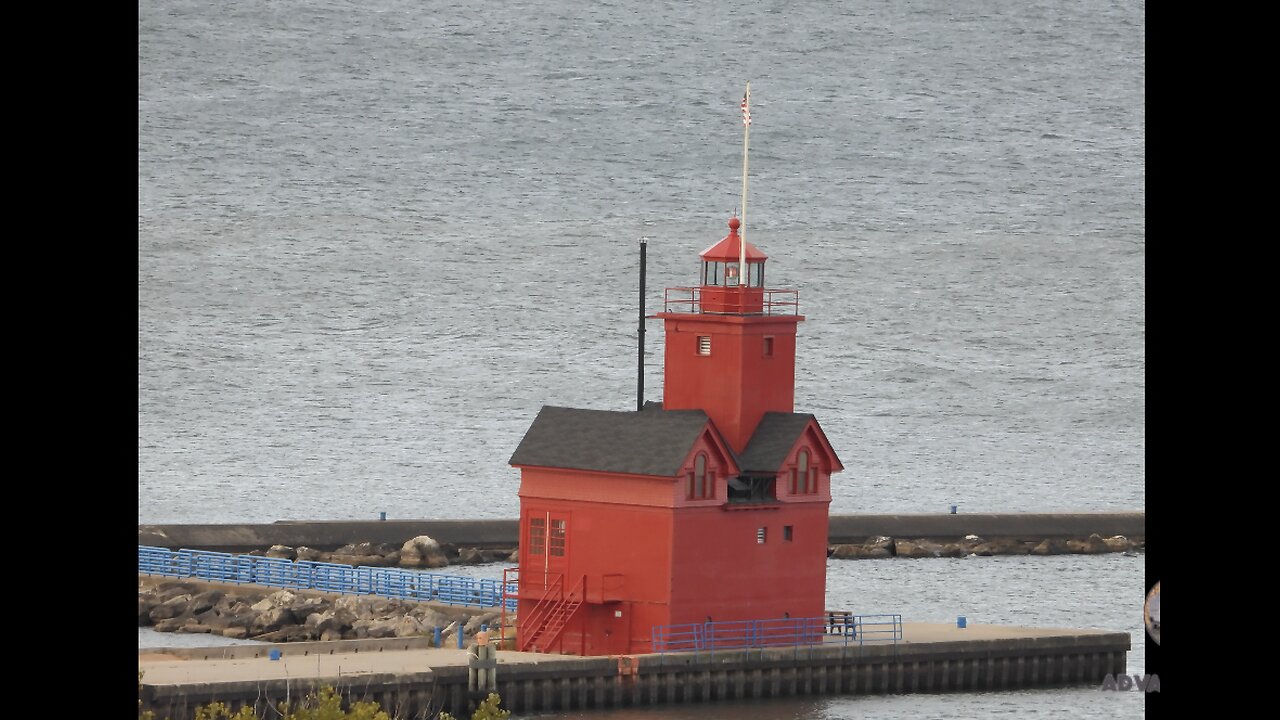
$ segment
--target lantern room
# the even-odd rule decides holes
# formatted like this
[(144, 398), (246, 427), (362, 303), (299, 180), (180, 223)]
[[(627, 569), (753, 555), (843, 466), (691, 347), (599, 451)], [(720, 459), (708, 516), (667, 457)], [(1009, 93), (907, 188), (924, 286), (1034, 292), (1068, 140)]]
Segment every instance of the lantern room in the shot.
[[(729, 220), (729, 234), (718, 242), (700, 253), (701, 263), (701, 309), (705, 312), (751, 313), (764, 312), (764, 266), (767, 256), (739, 236), (740, 221), (736, 216)], [(745, 259), (745, 271), (741, 268)]]

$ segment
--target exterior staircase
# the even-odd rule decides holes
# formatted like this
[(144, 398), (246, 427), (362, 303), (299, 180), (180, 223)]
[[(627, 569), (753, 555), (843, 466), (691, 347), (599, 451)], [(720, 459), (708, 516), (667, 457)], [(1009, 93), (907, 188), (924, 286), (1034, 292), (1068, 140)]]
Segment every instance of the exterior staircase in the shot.
[(568, 591), (564, 591), (564, 577), (559, 575), (548, 587), (546, 591), (531, 612), (527, 621), (519, 621), (519, 630), (517, 635), (519, 650), (527, 652), (548, 652), (559, 641), (564, 630), (585, 599), (585, 574)]

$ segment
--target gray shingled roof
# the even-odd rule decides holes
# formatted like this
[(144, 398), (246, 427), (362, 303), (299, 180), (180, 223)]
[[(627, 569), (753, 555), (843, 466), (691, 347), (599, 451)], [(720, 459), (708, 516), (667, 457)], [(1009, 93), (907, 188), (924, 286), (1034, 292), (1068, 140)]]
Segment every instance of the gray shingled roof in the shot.
[(648, 403), (644, 411), (609, 411), (543, 406), (508, 462), (513, 466), (538, 466), (674, 477), (698, 438), (710, 420), (702, 410), (661, 410)]
[(814, 415), (798, 413), (766, 412), (762, 418), (746, 448), (737, 459), (744, 473), (776, 473), (781, 466), (787, 454), (794, 446), (808, 423), (815, 419)]
[[(511, 465), (538, 466), (662, 476), (675, 476), (709, 419), (702, 410), (662, 410), (660, 403), (646, 402), (643, 411), (607, 411), (544, 406), (537, 416), (509, 461)], [(745, 450), (737, 460), (745, 473), (776, 473), (810, 421), (815, 419), (812, 414), (768, 412), (763, 417)]]

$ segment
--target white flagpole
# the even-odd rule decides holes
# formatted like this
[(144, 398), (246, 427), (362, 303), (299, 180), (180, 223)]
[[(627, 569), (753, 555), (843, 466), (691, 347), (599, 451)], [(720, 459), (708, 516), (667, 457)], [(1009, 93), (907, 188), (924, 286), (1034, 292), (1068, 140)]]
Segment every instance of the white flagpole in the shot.
[(750, 84), (748, 80), (742, 103), (744, 130), (742, 197), (742, 217), (740, 223), (740, 245), (739, 286), (744, 288), (747, 279), (745, 226), (748, 170), (748, 153), (750, 118), (749, 104)]

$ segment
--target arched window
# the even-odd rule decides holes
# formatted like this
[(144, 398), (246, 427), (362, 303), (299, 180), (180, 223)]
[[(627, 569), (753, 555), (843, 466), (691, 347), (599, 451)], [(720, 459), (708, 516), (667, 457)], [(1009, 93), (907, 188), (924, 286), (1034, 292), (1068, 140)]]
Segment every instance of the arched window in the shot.
[(694, 470), (689, 476), (689, 490), (684, 495), (691, 500), (700, 500), (717, 495), (712, 486), (712, 476), (707, 470), (707, 456), (700, 451), (698, 456), (694, 457)]
[(810, 494), (814, 491), (812, 475), (809, 466), (809, 455), (807, 450), (801, 450), (797, 456), (797, 463), (796, 470), (798, 478), (798, 492), (805, 494)]

